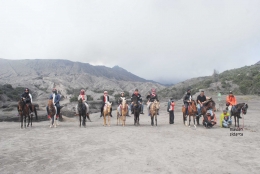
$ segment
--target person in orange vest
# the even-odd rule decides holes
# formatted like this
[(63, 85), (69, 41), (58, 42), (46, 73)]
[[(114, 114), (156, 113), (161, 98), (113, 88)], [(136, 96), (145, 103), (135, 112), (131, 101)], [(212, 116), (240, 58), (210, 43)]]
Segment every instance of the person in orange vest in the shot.
[(226, 105), (231, 116), (231, 110), (233, 113), (236, 112), (235, 104), (236, 105), (237, 104), (236, 97), (234, 96), (232, 91), (230, 91), (228, 96), (226, 98)]

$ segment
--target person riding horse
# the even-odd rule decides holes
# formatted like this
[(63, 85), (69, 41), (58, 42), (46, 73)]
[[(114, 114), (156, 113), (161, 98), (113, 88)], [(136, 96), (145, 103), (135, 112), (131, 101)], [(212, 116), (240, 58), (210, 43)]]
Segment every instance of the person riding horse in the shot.
[[(118, 108), (117, 109), (120, 116), (122, 116), (122, 101), (127, 99), (125, 98), (124, 93), (124, 92), (119, 93), (121, 94), (120, 98), (118, 100)], [(128, 107), (128, 106), (127, 105), (127, 107)]]
[(200, 95), (197, 96), (197, 105), (198, 115), (196, 116), (200, 116), (201, 114), (201, 109), (203, 106), (203, 105), (206, 101), (206, 96), (204, 95), (204, 91), (201, 91)]
[[(142, 110), (142, 106), (143, 108), (142, 103), (142, 98), (138, 91), (138, 89), (135, 89), (134, 93), (132, 94), (131, 101), (131, 109), (132, 113), (131, 111), (132, 115), (134, 113), (133, 106), (133, 98), (135, 95), (139, 104), (139, 108), (141, 112)], [(143, 112), (139, 113), (142, 114), (143, 114)]]
[[(149, 93), (149, 95), (147, 95), (146, 99), (147, 97), (147, 102), (148, 116), (152, 115), (150, 113), (150, 107), (151, 103), (155, 101), (155, 100), (159, 101), (158, 98), (157, 93), (156, 95), (156, 90), (155, 89), (151, 89), (151, 93)], [(159, 116), (159, 111), (157, 113)]]
[(183, 101), (185, 108), (185, 112), (187, 116), (188, 114), (188, 106), (192, 99), (191, 91), (192, 90), (188, 89), (186, 94), (183, 99)]
[[(89, 117), (89, 105), (87, 103), (87, 97), (85, 93), (85, 90), (83, 89), (82, 88), (78, 97), (78, 102), (81, 98), (86, 107), (86, 115), (89, 120), (90, 120)], [(76, 114), (78, 114), (78, 107), (77, 109), (78, 105), (76, 105)]]
[[(56, 115), (59, 115), (60, 113), (60, 103), (59, 105), (60, 99), (61, 99), (59, 93), (58, 95), (57, 90), (58, 89), (54, 88), (53, 87), (52, 94), (50, 94), (50, 97), (48, 98), (53, 100), (53, 103), (56, 109), (57, 113)], [(46, 106), (47, 114), (48, 115), (49, 115), (48, 106)]]
[[(107, 91), (104, 91), (104, 94), (102, 98), (101, 112), (100, 118), (101, 117), (103, 116), (103, 110), (106, 103), (107, 102), (109, 102), (109, 98), (108, 93)], [(111, 106), (110, 113), (111, 118), (112, 116), (112, 108)]]
[[(232, 112), (236, 112), (236, 108), (235, 105), (237, 105), (236, 97), (234, 96), (232, 91), (230, 91), (228, 96), (226, 98), (226, 105), (228, 109), (230, 116), (231, 114), (231, 109), (232, 111)], [(239, 118), (242, 118), (240, 115)]]
[(34, 112), (32, 110), (32, 95), (30, 93), (28, 88), (26, 88), (24, 92), (21, 96), (21, 97), (25, 103), (29, 106), (30, 112), (30, 113)]

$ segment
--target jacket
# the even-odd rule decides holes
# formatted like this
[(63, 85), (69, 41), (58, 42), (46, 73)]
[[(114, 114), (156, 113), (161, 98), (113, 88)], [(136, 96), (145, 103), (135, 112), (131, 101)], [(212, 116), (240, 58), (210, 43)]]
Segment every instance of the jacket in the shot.
[(223, 127), (223, 123), (224, 117), (228, 116), (229, 117), (228, 120), (231, 120), (229, 113), (228, 113), (224, 115), (224, 114), (223, 112), (220, 116), (220, 127)]
[(237, 102), (235, 96), (229, 96), (229, 94), (226, 98), (226, 103), (227, 103), (233, 106), (237, 104)]
[(133, 102), (133, 98), (135, 95), (137, 97), (137, 101), (142, 102), (142, 98), (140, 94), (139, 93), (136, 95), (133, 93), (131, 99), (132, 103)]
[(28, 103), (32, 103), (32, 95), (29, 93), (24, 93), (20, 96), (23, 98), (25, 98), (25, 102)]
[(192, 99), (192, 95), (190, 94), (186, 94), (183, 99), (183, 102), (186, 103), (187, 101)]
[(53, 103), (58, 104), (59, 104), (60, 99), (61, 99), (59, 94), (52, 93), (49, 98), (53, 100)]

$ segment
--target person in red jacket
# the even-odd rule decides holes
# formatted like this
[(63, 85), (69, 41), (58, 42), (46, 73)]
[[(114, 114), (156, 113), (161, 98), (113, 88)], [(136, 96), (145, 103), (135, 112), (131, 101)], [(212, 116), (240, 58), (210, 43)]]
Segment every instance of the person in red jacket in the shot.
[(168, 108), (169, 116), (169, 124), (174, 124), (174, 108), (175, 104), (173, 99), (171, 98), (169, 102)]

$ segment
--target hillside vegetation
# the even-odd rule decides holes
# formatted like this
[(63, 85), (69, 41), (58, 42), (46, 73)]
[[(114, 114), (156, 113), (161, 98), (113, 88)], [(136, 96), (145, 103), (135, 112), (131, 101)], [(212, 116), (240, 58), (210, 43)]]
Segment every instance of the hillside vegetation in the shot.
[(251, 94), (260, 95), (260, 64), (254, 64), (256, 65), (246, 66), (239, 68), (225, 71), (219, 74), (215, 69), (212, 76), (203, 77), (190, 79), (180, 83), (164, 89), (157, 93), (163, 97), (172, 97), (176, 99), (182, 98), (188, 88), (190, 88), (193, 94), (197, 92), (201, 89), (207, 89), (214, 92), (221, 92), (222, 94), (226, 94), (232, 90), (235, 95), (243, 94), (244, 95)]

